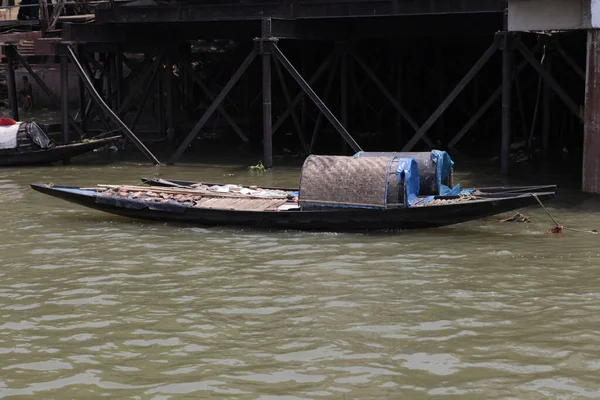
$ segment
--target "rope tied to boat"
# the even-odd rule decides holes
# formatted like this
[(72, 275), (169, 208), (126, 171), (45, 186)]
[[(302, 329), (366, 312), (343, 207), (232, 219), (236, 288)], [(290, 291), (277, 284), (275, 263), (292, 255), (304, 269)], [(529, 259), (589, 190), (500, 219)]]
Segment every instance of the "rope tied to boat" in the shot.
[(558, 223), (558, 222), (544, 205), (539, 198), (536, 193), (530, 193), (536, 200), (548, 215), (555, 224), (555, 227), (546, 232), (547, 234), (552, 233), (562, 233), (563, 230), (567, 230), (577, 232), (594, 234), (598, 234), (598, 230), (580, 230), (578, 229), (565, 227)]

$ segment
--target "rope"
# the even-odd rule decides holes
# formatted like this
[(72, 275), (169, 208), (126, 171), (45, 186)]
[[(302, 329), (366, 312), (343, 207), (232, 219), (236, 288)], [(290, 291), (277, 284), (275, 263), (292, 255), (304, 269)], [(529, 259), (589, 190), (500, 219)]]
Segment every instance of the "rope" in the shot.
[(544, 210), (556, 225), (556, 227), (562, 230), (562, 229), (567, 230), (578, 232), (594, 234), (598, 234), (598, 230), (582, 230), (571, 228), (564, 227), (558, 223), (558, 221), (554, 218), (535, 193), (531, 193), (531, 194), (537, 201)]

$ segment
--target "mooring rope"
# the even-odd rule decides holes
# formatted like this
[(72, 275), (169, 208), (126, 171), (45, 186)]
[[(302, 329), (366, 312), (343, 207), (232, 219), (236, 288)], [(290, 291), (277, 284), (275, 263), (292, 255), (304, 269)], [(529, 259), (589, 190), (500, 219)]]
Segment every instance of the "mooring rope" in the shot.
[(578, 232), (594, 234), (598, 234), (598, 230), (582, 230), (571, 228), (565, 227), (559, 224), (557, 220), (553, 217), (549, 211), (543, 204), (539, 198), (536, 193), (531, 193), (531, 194), (537, 201), (544, 210), (556, 225), (556, 227), (562, 230), (568, 230)]

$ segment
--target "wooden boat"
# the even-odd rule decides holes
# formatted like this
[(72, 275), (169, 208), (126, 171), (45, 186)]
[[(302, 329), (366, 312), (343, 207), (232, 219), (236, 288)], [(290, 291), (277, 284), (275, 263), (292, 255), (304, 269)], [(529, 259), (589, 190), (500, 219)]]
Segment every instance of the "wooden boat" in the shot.
[(103, 146), (121, 137), (119, 136), (110, 137), (85, 141), (77, 143), (72, 143), (65, 145), (59, 145), (49, 149), (7, 153), (0, 151), (0, 166), (11, 166), (34, 165), (39, 165), (48, 164), (81, 155), (87, 153)]
[(114, 136), (98, 139), (94, 139), (63, 145), (56, 145), (51, 141), (43, 130), (34, 122), (26, 122), (18, 123), (9, 119), (1, 119), (5, 121), (0, 121), (0, 166), (15, 166), (49, 164), (58, 161), (68, 159), (86, 153), (103, 146), (121, 137), (119, 136)]
[[(398, 156), (358, 157), (318, 156), (310, 155), (303, 166), (298, 190), (290, 189), (249, 187), (160, 180), (145, 180), (146, 183), (158, 182), (155, 186), (100, 185), (92, 187), (76, 187), (33, 184), (32, 188), (39, 192), (94, 209), (123, 216), (151, 220), (185, 222), (204, 225), (231, 225), (270, 228), (334, 231), (357, 230), (390, 230), (437, 227), (464, 222), (514, 210), (548, 200), (554, 196), (555, 186), (532, 187), (533, 192), (524, 192), (524, 187), (510, 190), (505, 188), (489, 188), (485, 190), (450, 188), (442, 183), (450, 173), (448, 168), (425, 171), (426, 176), (420, 175), (416, 159)], [(437, 163), (446, 162), (439, 158)], [(428, 185), (420, 186), (423, 181)]]
[[(465, 222), (537, 204), (537, 200), (532, 193), (506, 193), (482, 194), (473, 199), (461, 201), (459, 196), (437, 196), (434, 204), (410, 208), (402, 207), (385, 209), (345, 208), (303, 208), (288, 198), (266, 199), (242, 199), (234, 197), (199, 197), (201, 201), (180, 202), (171, 200), (166, 194), (194, 197), (195, 193), (188, 189), (147, 186), (143, 187), (105, 186), (89, 188), (32, 184), (33, 190), (92, 209), (122, 216), (147, 220), (181, 222), (212, 226), (219, 225), (323, 231), (389, 230), (438, 227)], [(134, 197), (144, 191), (161, 195), (161, 201), (148, 201), (142, 196)], [(555, 192), (539, 192), (534, 195), (542, 202), (553, 198)]]
[[(511, 186), (513, 187), (495, 186), (478, 188), (478, 191), (486, 194), (501, 193), (508, 194), (535, 193), (554, 192), (558, 189), (556, 185), (549, 185)], [(188, 188), (201, 185), (213, 186), (222, 184), (215, 183), (169, 179), (157, 178), (148, 178), (142, 177), (141, 182), (146, 185), (158, 187), (169, 187)], [(298, 191), (298, 188), (269, 187), (261, 186), (265, 189), (289, 191)]]

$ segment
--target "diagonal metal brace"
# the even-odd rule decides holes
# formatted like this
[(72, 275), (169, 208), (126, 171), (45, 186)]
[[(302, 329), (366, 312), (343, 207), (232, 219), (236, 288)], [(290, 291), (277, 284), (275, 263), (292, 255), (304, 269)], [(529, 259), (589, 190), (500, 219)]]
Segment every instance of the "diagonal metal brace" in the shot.
[(456, 98), (464, 89), (481, 69), (496, 52), (498, 48), (498, 44), (495, 40), (491, 46), (487, 49), (479, 59), (438, 107), (406, 144), (403, 148), (402, 151), (406, 152), (411, 150), (415, 145), (439, 118), (452, 103)]
[(281, 64), (301, 87), (325, 116), (355, 152), (362, 151), (360, 146), (355, 141), (345, 128), (324, 103), (280, 50), (276, 44), (272, 44), (272, 53)]
[(584, 119), (581, 113), (579, 107), (571, 98), (552, 76), (533, 55), (529, 50), (522, 42), (519, 38), (514, 38), (514, 43), (517, 49), (546, 82), (571, 111), (574, 115), (578, 117), (582, 123)]
[(72, 63), (76, 66), (77, 72), (88, 90), (90, 95), (114, 123), (119, 126), (122, 130), (143, 153), (156, 165), (160, 165), (159, 161), (116, 114), (112, 110), (103, 100), (95, 88), (92, 82), (86, 73), (83, 67), (79, 61), (70, 45), (65, 45), (65, 49), (68, 56)]
[[(416, 122), (408, 113), (400, 103), (390, 92), (381, 80), (377, 76), (375, 73), (352, 47), (348, 46), (347, 51), (356, 61), (367, 74), (392, 105), (395, 107), (400, 114), (409, 124), (415, 131), (415, 132), (419, 130), (419, 126)], [(426, 135), (422, 135), (424, 141), (431, 147), (435, 147), (433, 143)]]
[(212, 115), (223, 101), (231, 90), (239, 80), (243, 74), (258, 55), (258, 51), (255, 47), (248, 55), (209, 107), (204, 114), (178, 148), (172, 156), (168, 163), (171, 164), (175, 162), (185, 151), (190, 144), (198, 134)]
[[(192, 79), (193, 81), (197, 83), (205, 94), (211, 101), (215, 101), (215, 96), (211, 93), (209, 89), (201, 79), (194, 73), (193, 69), (189, 65), (184, 63), (179, 63), (180, 67), (186, 71)], [(219, 113), (223, 116), (242, 140), (247, 143), (250, 142), (248, 138), (232, 117), (230, 116), (222, 105), (219, 105), (218, 109)]]

